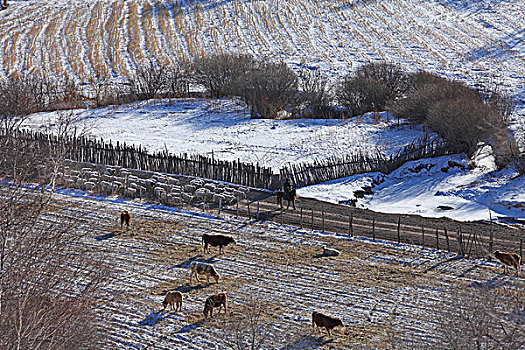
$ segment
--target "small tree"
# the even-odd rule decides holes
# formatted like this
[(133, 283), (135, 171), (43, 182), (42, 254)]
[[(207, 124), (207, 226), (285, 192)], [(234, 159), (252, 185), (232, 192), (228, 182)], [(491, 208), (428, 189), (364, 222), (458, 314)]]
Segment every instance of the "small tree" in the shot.
[(197, 84), (201, 85), (206, 88), (212, 98), (217, 98), (232, 95), (238, 95), (243, 88), (242, 83), (244, 82), (244, 78), (248, 71), (254, 67), (255, 63), (253, 56), (245, 54), (220, 54), (201, 57), (195, 60), (192, 66), (192, 81)]
[(504, 123), (490, 106), (481, 102), (478, 97), (466, 96), (462, 96), (456, 99), (442, 100), (433, 104), (429, 111), (427, 122), (428, 126), (446, 140), (458, 151), (465, 152), (468, 156), (472, 156), (478, 148), (478, 144), (482, 141), (487, 141), (500, 130), (506, 127)]
[(140, 99), (150, 99), (156, 97), (169, 87), (169, 77), (167, 69), (163, 66), (157, 65), (150, 61), (139, 65), (134, 74), (130, 79), (133, 93)]
[(470, 349), (522, 349), (525, 345), (525, 295), (522, 291), (503, 288), (492, 288), (488, 286), (472, 286), (468, 287), (457, 287), (443, 293), (440, 302), (432, 308), (437, 311), (431, 322), (438, 324), (436, 331), (437, 342), (445, 348), (457, 350)]
[(326, 77), (322, 75), (321, 70), (315, 69), (317, 70), (308, 70), (301, 73), (299, 78), (300, 84), (300, 94), (297, 102), (302, 113), (306, 113), (308, 116), (316, 118), (329, 118), (334, 116), (334, 110), (331, 106), (332, 100), (328, 86), (328, 81)]
[[(54, 148), (48, 143), (25, 138), (17, 129), (21, 117), (4, 117), (10, 129), (8, 133), (4, 127), (0, 131), (0, 199), (0, 335), (0, 349), (100, 349), (98, 321), (101, 315), (95, 312), (102, 287), (106, 281), (106, 269), (100, 256), (95, 256), (83, 242), (86, 230), (79, 232), (76, 222), (59, 213), (52, 215), (45, 214), (51, 209), (54, 197), (51, 190), (59, 163), (66, 151), (58, 145)], [(57, 131), (64, 137), (71, 131), (67, 123), (58, 127)], [(33, 189), (29, 183), (41, 184)]]
[(346, 107), (351, 115), (356, 115), (371, 111), (381, 111), (385, 109), (388, 103), (396, 100), (405, 94), (409, 86), (409, 80), (407, 74), (401, 70), (398, 66), (386, 63), (372, 63), (360, 67), (355, 73), (351, 73), (347, 75), (341, 80), (336, 89), (336, 94), (339, 102)]
[(251, 69), (247, 70), (246, 74), (238, 79), (236, 85), (243, 88), (237, 92), (238, 94), (250, 108), (252, 118), (276, 118), (279, 111), (286, 111), (292, 107), (298, 90), (298, 76), (283, 62), (274, 63), (266, 60), (261, 60)]

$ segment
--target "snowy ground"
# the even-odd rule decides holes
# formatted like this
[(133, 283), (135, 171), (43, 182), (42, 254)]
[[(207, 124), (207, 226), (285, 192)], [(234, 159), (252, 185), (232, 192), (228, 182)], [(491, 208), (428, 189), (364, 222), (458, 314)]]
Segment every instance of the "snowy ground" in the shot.
[[(229, 100), (192, 100), (168, 100), (139, 102), (128, 105), (77, 111), (81, 123), (89, 124), (92, 128), (92, 134), (105, 139), (141, 145), (152, 151), (168, 149), (172, 153), (197, 153), (224, 159), (257, 162), (261, 165), (271, 167), (277, 172), (280, 167), (287, 163), (305, 162), (362, 151), (378, 149), (385, 154), (393, 153), (425, 134), (421, 128), (398, 125), (398, 120), (381, 113), (380, 120), (375, 120), (371, 115), (347, 120), (252, 120), (242, 104)], [(345, 203), (355, 198), (354, 191), (371, 184), (372, 179), (381, 179), (381, 184), (374, 188), (374, 195), (368, 195), (358, 201), (356, 206), (382, 212), (419, 214), (423, 216), (436, 217), (444, 216), (460, 220), (475, 220), (502, 217), (525, 219), (525, 178), (511, 167), (495, 173), (491, 157), (482, 154), (476, 158), (477, 167), (469, 171), (466, 158), (461, 155), (411, 162), (389, 175), (377, 174), (365, 174), (299, 189), (299, 196), (317, 198), (337, 203)], [(35, 128), (52, 125), (56, 113), (41, 113), (33, 116), (27, 124)], [(449, 161), (453, 162), (459, 165), (450, 166)]]
[[(242, 307), (254, 299), (266, 304), (270, 313), (263, 327), (269, 332), (265, 349), (283, 348), (287, 344), (289, 349), (386, 349), (396, 339), (406, 342), (416, 349), (426, 345), (440, 350), (440, 344), (435, 343), (435, 313), (444, 310), (440, 306), (441, 291), (457, 286), (472, 291), (481, 285), (523, 289), (524, 279), (502, 273), (501, 264), (492, 260), (454, 259), (454, 254), (420, 247), (324, 233), (266, 222), (253, 222), (214, 212), (187, 211), (132, 201), (123, 201), (115, 197), (101, 198), (86, 196), (80, 191), (61, 190), (56, 196), (57, 206), (47, 215), (63, 215), (70, 218), (83, 217), (78, 230), (87, 229), (92, 234), (85, 239), (87, 244), (112, 266), (113, 280), (107, 291), (114, 296), (102, 304), (109, 315), (104, 324), (107, 335), (105, 349), (224, 349), (224, 333), (220, 328), (222, 316), (205, 319), (202, 314), (204, 299), (213, 293), (226, 292), (229, 299), (229, 313), (238, 314)], [(213, 264), (221, 275), (219, 283), (189, 283), (188, 266), (191, 261), (205, 261)], [(311, 313), (314, 309), (341, 318), (346, 327), (336, 328), (331, 337), (311, 332)], [(227, 246), (220, 256), (213, 247), (210, 255), (202, 252), (201, 233), (232, 234), (238, 244)], [(182, 312), (162, 310), (163, 295), (169, 290), (179, 290), (185, 294)], [(120, 230), (117, 220), (119, 212), (125, 208), (133, 214), (131, 230)], [(321, 257), (322, 245), (341, 250), (340, 257)]]

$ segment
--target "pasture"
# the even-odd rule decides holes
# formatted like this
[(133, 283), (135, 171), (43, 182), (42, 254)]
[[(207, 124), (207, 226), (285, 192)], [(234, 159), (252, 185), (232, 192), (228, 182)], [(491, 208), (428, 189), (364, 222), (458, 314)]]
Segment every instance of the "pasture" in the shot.
[[(94, 230), (85, 242), (111, 265), (113, 274), (109, 291), (112, 296), (102, 303), (102, 308), (109, 316), (102, 320), (107, 336), (106, 349), (221, 349), (226, 348), (223, 322), (237, 316), (254, 300), (266, 308), (263, 325), (267, 342), (265, 348), (305, 349), (391, 348), (400, 341), (413, 347), (434, 346), (435, 314), (441, 307), (441, 294), (457, 286), (474, 289), (480, 286), (504, 286), (523, 295), (525, 279), (502, 273), (502, 265), (495, 261), (455, 259), (453, 254), (409, 245), (400, 245), (357, 237), (352, 238), (266, 222), (256, 222), (223, 214), (219, 218), (202, 212), (176, 209), (130, 201), (104, 200), (57, 195), (57, 203), (47, 214), (73, 218), (81, 216), (79, 230)], [(221, 275), (220, 283), (189, 283), (189, 266), (192, 261), (211, 262)], [(345, 327), (334, 328), (330, 337), (323, 333), (313, 333), (311, 326), (311, 311), (317, 311), (341, 318)], [(218, 248), (211, 248), (211, 254), (203, 253), (201, 238), (203, 233), (232, 235), (238, 244), (224, 247), (224, 254), (218, 255)], [(228, 295), (228, 314), (214, 314), (213, 318), (205, 319), (202, 314), (204, 302), (209, 295), (222, 292)], [(177, 290), (185, 294), (182, 312), (161, 309), (164, 296), (169, 290)], [(130, 229), (120, 229), (120, 213), (127, 209), (133, 217)], [(341, 251), (338, 257), (321, 257), (323, 245)]]

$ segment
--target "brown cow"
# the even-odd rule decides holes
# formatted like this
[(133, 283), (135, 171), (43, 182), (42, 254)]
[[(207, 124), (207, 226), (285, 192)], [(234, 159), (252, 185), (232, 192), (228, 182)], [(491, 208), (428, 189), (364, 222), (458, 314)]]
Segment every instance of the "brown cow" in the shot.
[(164, 310), (169, 305), (171, 310), (175, 309), (175, 311), (182, 311), (182, 304), (183, 296), (181, 292), (177, 291), (171, 291), (166, 294), (166, 295), (163, 302)]
[(329, 336), (330, 336), (330, 330), (337, 326), (341, 326), (344, 327), (342, 322), (339, 318), (335, 318), (324, 314), (319, 312), (314, 311), (312, 314), (312, 326), (315, 333), (316, 327), (315, 329), (316, 325), (318, 329), (321, 327), (325, 327), (327, 331)]
[(236, 244), (235, 240), (230, 236), (220, 235), (221, 234), (215, 235), (210, 235), (206, 233), (202, 235), (202, 242), (204, 245), (204, 252), (206, 252), (206, 250), (209, 254), (209, 245), (213, 246), (214, 247), (219, 246), (219, 254), (222, 254), (222, 247), (227, 245), (230, 243)]
[(206, 300), (203, 312), (204, 316), (204, 317), (208, 317), (208, 313), (212, 318), (213, 314), (213, 308), (219, 307), (219, 313), (222, 306), (224, 306), (224, 310), (226, 314), (227, 308), (227, 298), (226, 293), (219, 293), (209, 296)]
[(128, 211), (124, 210), (120, 215), (120, 219), (121, 223), (120, 226), (122, 230), (123, 223), (124, 225), (124, 222), (129, 230), (129, 227), (131, 219), (131, 215)]
[(509, 253), (496, 250), (493, 254), (498, 260), (504, 264), (504, 273), (505, 273), (509, 270), (509, 266), (515, 267), (516, 271), (516, 276), (518, 277), (520, 272), (521, 256), (515, 253)]

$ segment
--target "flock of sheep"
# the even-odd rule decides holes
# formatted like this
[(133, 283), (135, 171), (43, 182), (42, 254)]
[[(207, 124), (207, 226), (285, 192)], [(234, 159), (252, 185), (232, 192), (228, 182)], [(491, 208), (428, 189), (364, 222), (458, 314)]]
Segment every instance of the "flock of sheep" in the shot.
[(78, 169), (66, 166), (63, 171), (57, 174), (56, 185), (68, 188), (75, 188), (104, 195), (118, 195), (129, 198), (143, 198), (152, 199), (169, 206), (178, 206), (184, 204), (208, 203), (221, 206), (233, 204), (240, 199), (246, 198), (248, 190), (244, 187), (208, 181), (199, 178), (191, 179), (181, 178), (164, 174), (145, 171), (134, 171), (116, 166), (100, 167), (102, 166), (84, 167)]

